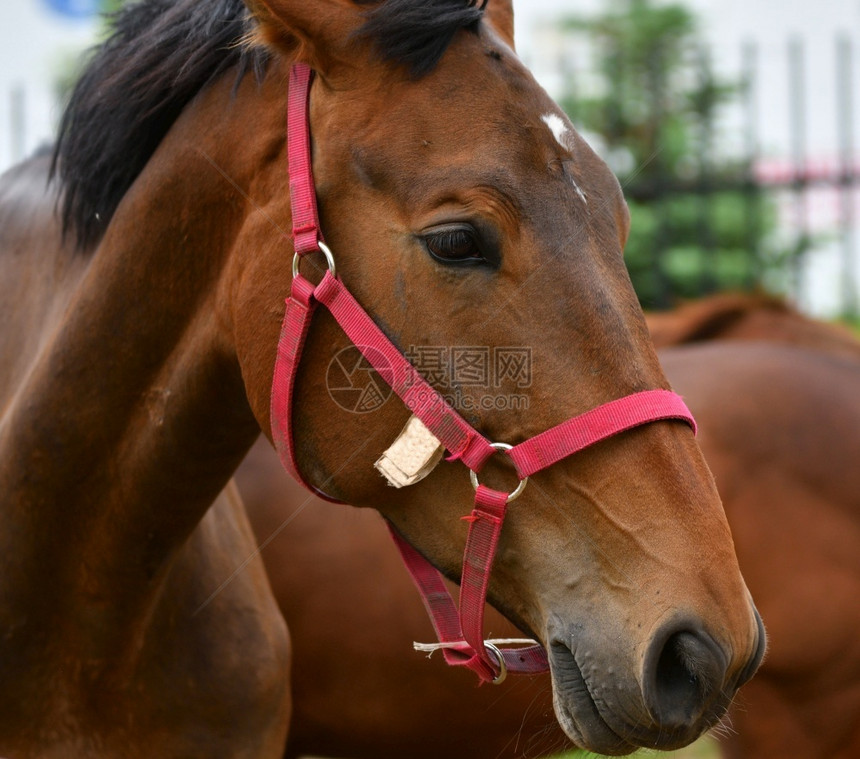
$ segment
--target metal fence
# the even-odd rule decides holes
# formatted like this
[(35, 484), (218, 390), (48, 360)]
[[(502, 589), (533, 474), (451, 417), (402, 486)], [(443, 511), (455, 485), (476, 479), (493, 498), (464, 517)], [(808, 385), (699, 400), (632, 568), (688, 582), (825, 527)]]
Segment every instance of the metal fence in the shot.
[[(844, 35), (835, 39), (827, 62), (815, 59), (815, 76), (811, 76), (807, 45), (799, 38), (787, 40), (777, 62), (769, 48), (767, 66), (763, 66), (761, 48), (747, 42), (738, 53), (731, 97), (718, 108), (689, 109), (685, 127), (692, 139), (686, 160), (669, 165), (658, 147), (670, 140), (679, 114), (668, 112), (669, 90), (678, 81), (668, 82), (659, 64), (643, 76), (647, 117), (642, 121), (653, 133), (654, 150), (640, 154), (632, 167), (616, 160), (611, 145), (619, 143), (615, 131), (623, 106), (608, 89), (617, 85), (605, 73), (601, 101), (607, 112), (594, 139), (620, 177), (633, 214), (634, 236), (628, 246), (628, 266), (644, 306), (665, 309), (678, 301), (724, 289), (765, 289), (788, 295), (808, 310), (831, 315), (858, 315), (860, 195), (860, 165), (855, 138), (858, 114), (856, 45)], [(709, 49), (690, 49), (681, 78), (693, 93), (714, 93), (720, 86)], [(586, 114), (575, 111), (593, 89), (594, 72), (579, 68), (562, 55), (564, 89), (575, 94), (566, 100), (575, 123)], [(779, 120), (785, 136), (776, 150), (762, 136), (762, 125)], [(775, 86), (785, 88), (778, 99), (773, 97)], [(821, 124), (826, 124), (827, 135), (821, 139)], [(809, 140), (814, 120), (816, 140)]]

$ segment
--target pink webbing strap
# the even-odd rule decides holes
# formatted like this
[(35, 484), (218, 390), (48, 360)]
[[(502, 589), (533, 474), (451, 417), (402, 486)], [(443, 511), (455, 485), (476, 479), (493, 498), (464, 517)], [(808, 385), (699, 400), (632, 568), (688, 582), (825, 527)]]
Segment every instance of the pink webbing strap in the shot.
[[(330, 501), (339, 502), (306, 481), (299, 471), (293, 439), (292, 420), (293, 391), (300, 358), (316, 304), (314, 293), (315, 286), (299, 274), (293, 278), (279, 340), (272, 387), (270, 417), (274, 442), (283, 466), (296, 480), (316, 495)], [(287, 126), (292, 231), (295, 253), (301, 256), (319, 250), (319, 242), (322, 238), (319, 222), (316, 195), (313, 181), (310, 133), (307, 116), (310, 87), (314, 73), (307, 65), (299, 63), (291, 68), (289, 80)]]
[(479, 470), (494, 451), (489, 442), (464, 420), (420, 374), (389, 340), (341, 282), (327, 273), (314, 292), (314, 298), (327, 307), (347, 335), (406, 405), (427, 427), (450, 453), (449, 460), (460, 459), (472, 470)]
[[(316, 287), (299, 274), (294, 277), (283, 323), (274, 374), (271, 403), (272, 433), (284, 467), (300, 482), (328, 500), (333, 500), (304, 481), (296, 463), (291, 416), (295, 379), (309, 325), (317, 303), (323, 303), (362, 354), (448, 450), (452, 459), (461, 459), (472, 471), (479, 471), (495, 449), (424, 380), (329, 270)], [(482, 640), (483, 614), (490, 573), (504, 518), (509, 495), (478, 485), (467, 538), (458, 612), (437, 571), (417, 552), (397, 537), (396, 542), (421, 592), (445, 648), (448, 663), (469, 666), (484, 680), (500, 680), (505, 671), (535, 672), (547, 669), (546, 653), (540, 646), (500, 650)], [(680, 419), (695, 429), (695, 422), (681, 399), (669, 391), (654, 389), (613, 401), (563, 423), (508, 450), (522, 479), (592, 444), (639, 425), (663, 419)], [(288, 150), (294, 246), (298, 256), (320, 250), (321, 235), (312, 170), (310, 136), (307, 113), (312, 70), (304, 64), (295, 64), (290, 75), (288, 126)]]
[[(449, 665), (466, 667), (474, 671), (485, 682), (496, 681), (502, 671), (517, 673), (536, 673), (548, 671), (546, 651), (538, 644), (527, 647), (496, 649), (491, 655), (485, 645), (483, 635), (483, 621), (487, 589), (507, 505), (507, 494), (480, 485), (476, 493), (475, 506), (470, 516), (463, 519), (469, 523), (460, 589), (460, 605), (458, 610), (439, 573), (423, 556), (390, 527), (392, 537), (419, 591), (440, 643), (444, 658)], [(497, 653), (503, 657), (504, 667), (496, 660)]]
[[(421, 555), (392, 530), (392, 534), (406, 566), (418, 588), (435, 627), (447, 664), (472, 668), (482, 681), (495, 681), (501, 670), (495, 656), (502, 655), (507, 672), (536, 673), (548, 670), (547, 652), (540, 645), (511, 649), (495, 649), (491, 656), (483, 640), (483, 615), (490, 574), (507, 507), (508, 495), (479, 485), (476, 494), (475, 508), (466, 520), (470, 523), (462, 570), (459, 613), (437, 570)], [(520, 477), (524, 478), (596, 443), (645, 423), (661, 420), (680, 420), (696, 431), (695, 421), (681, 398), (670, 391), (652, 389), (613, 401), (571, 419), (506, 451), (513, 459)]]
[[(300, 274), (294, 278), (280, 336), (271, 397), (271, 418), (273, 435), (283, 465), (292, 476), (313, 492), (328, 500), (335, 500), (304, 480), (299, 471), (295, 455), (291, 416), (293, 389), (301, 353), (316, 303), (323, 301), (350, 338), (410, 408), (446, 447), (452, 459), (462, 459), (470, 468), (478, 469), (493, 452), (488, 441), (475, 430), (425, 381), (386, 337), (340, 282), (328, 273), (316, 288)], [(322, 239), (313, 177), (308, 108), (313, 71), (306, 64), (298, 63), (291, 68), (289, 84), (287, 126), (292, 225), (295, 252), (300, 256), (317, 251)]]
[(313, 77), (313, 70), (303, 62), (292, 65), (289, 78), (287, 128), (290, 193), (292, 216), (292, 229), (295, 252), (301, 256), (319, 250), (318, 243), (323, 238), (320, 230), (316, 196), (312, 175), (312, 160), (310, 131), (307, 118), (310, 87)]
[(565, 458), (609, 437), (645, 424), (662, 420), (677, 420), (688, 424), (695, 434), (697, 428), (693, 416), (680, 396), (668, 390), (655, 389), (632, 394), (607, 403), (568, 420), (513, 447), (508, 453), (515, 464), (519, 478), (525, 478)]
[[(482, 679), (494, 679), (499, 673), (499, 663), (490, 656), (484, 642), (483, 621), (490, 576), (507, 508), (508, 494), (480, 485), (476, 491), (474, 510), (466, 519), (470, 524), (465, 548), (460, 590), (460, 605), (459, 610), (464, 639), (469, 643), (475, 657), (490, 676)], [(548, 670), (548, 663), (544, 649), (538, 645), (524, 648), (508, 649), (497, 649), (505, 661), (506, 669), (515, 672), (539, 672)], [(475, 671), (482, 674), (477, 666), (472, 666)]]
[(317, 494), (329, 500), (335, 500), (305, 481), (298, 468), (292, 431), (292, 396), (302, 349), (316, 304), (324, 304), (347, 335), (369, 362), (450, 453), (450, 459), (461, 459), (470, 469), (479, 470), (494, 451), (488, 441), (466, 422), (418, 372), (389, 340), (347, 290), (344, 285), (327, 271), (319, 285), (315, 287), (300, 274), (294, 278), (280, 337), (273, 381), (270, 413), (274, 439), (283, 465), (293, 477)]
[(313, 285), (302, 277), (295, 277), (292, 283), (290, 296), (286, 301), (286, 309), (278, 344), (271, 395), (270, 417), (273, 440), (283, 466), (291, 476), (317, 494), (317, 489), (310, 486), (300, 474), (293, 444), (292, 417), (292, 395), (300, 358), (315, 306), (313, 299)]

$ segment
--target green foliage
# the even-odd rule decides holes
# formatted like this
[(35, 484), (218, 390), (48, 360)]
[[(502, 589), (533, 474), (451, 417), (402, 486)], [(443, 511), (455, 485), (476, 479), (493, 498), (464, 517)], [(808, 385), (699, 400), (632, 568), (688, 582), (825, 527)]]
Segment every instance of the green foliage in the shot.
[[(78, 51), (70, 52), (66, 51), (59, 56), (55, 68), (57, 72), (54, 78), (53, 86), (56, 98), (59, 103), (66, 103), (88, 59), (88, 54)], [(101, 0), (100, 14), (101, 13), (99, 37), (103, 39), (109, 35), (111, 23), (110, 19), (111, 15), (120, 9), (128, 0)]]
[(602, 135), (609, 150), (623, 149), (631, 153), (634, 165), (647, 177), (662, 169), (675, 171), (680, 160), (690, 152), (690, 132), (686, 120), (695, 106), (707, 115), (717, 103), (716, 92), (708, 85), (692, 91), (683, 79), (688, 58), (696, 36), (694, 19), (691, 12), (679, 5), (658, 6), (651, 0), (610, 0), (608, 11), (594, 18), (571, 18), (566, 23), (567, 29), (587, 33), (597, 55), (593, 66), (602, 80), (602, 87), (593, 95), (572, 92), (562, 99), (562, 104), (584, 127)]
[(713, 159), (713, 126), (719, 109), (743, 93), (741, 82), (719, 82), (714, 76), (692, 12), (680, 4), (659, 4), (654, 0), (608, 0), (607, 10), (596, 16), (571, 18), (563, 22), (571, 34), (586, 40), (592, 52), (592, 77), (571, 78), (561, 103), (577, 125), (590, 134), (622, 182), (631, 209), (632, 229), (625, 255), (633, 281), (643, 305), (651, 308), (670, 306), (678, 298), (689, 298), (724, 289), (747, 289), (760, 285), (766, 269), (779, 257), (764, 252), (776, 218), (770, 203), (750, 180), (752, 166), (742, 160)]
[(125, 4), (126, 0), (102, 0), (102, 13), (107, 14), (113, 13), (117, 11)]
[[(717, 742), (712, 736), (707, 735), (688, 747), (680, 750), (666, 753), (647, 749), (643, 749), (632, 755), (635, 759), (719, 759), (720, 754)], [(599, 755), (590, 752), (578, 751), (573, 751), (555, 756), (551, 759), (601, 759)]]

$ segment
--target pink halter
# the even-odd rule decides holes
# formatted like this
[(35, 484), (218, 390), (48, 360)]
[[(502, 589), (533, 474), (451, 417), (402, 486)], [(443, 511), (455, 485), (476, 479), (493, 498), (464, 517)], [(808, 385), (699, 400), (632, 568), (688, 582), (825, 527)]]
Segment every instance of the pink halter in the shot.
[[(293, 278), (279, 342), (272, 389), (271, 416), (272, 434), (283, 465), (297, 481), (324, 498), (333, 500), (306, 482), (299, 472), (295, 456), (291, 415), (294, 383), (309, 325), (317, 304), (324, 305), (357, 348), (413, 412), (447, 449), (449, 461), (460, 459), (471, 472), (476, 489), (475, 506), (470, 516), (464, 518), (469, 524), (461, 582), (459, 612), (436, 569), (410, 545), (392, 531), (396, 543), (424, 599), (448, 664), (471, 667), (483, 681), (501, 682), (507, 672), (534, 673), (548, 670), (546, 651), (538, 644), (516, 649), (503, 649), (483, 640), (483, 616), (490, 572), (508, 504), (521, 488), (510, 495), (478, 484), (476, 474), (497, 450), (510, 457), (523, 484), (529, 476), (597, 442), (640, 425), (661, 420), (680, 420), (696, 431), (695, 421), (681, 398), (673, 392), (660, 389), (636, 393), (604, 404), (514, 446), (492, 443), (466, 422), (421, 376), (397, 348), (384, 335), (335, 274), (334, 259), (321, 235), (312, 170), (308, 110), (309, 95), (313, 72), (306, 64), (295, 64), (290, 73), (288, 111), (288, 152), (294, 245)], [(299, 258), (313, 252), (323, 252), (330, 268), (316, 287), (298, 272)]]

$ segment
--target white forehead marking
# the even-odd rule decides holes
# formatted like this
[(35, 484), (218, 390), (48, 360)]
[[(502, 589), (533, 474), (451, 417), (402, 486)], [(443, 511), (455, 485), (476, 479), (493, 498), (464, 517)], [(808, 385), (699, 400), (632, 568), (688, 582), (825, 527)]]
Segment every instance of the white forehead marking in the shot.
[[(569, 151), (573, 151), (573, 135), (570, 129), (566, 125), (561, 117), (554, 113), (547, 113), (540, 118), (551, 131), (560, 146)], [(587, 198), (585, 194), (568, 172), (567, 176), (582, 201), (587, 205)]]
[(554, 113), (547, 113), (540, 118), (548, 127), (561, 147), (567, 150), (571, 148), (570, 131), (560, 116)]

